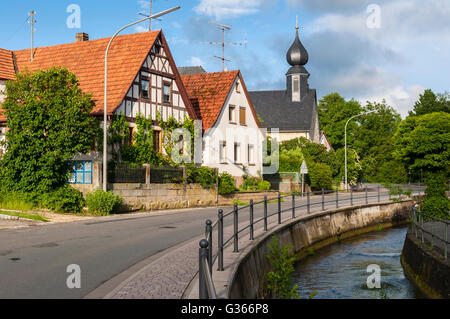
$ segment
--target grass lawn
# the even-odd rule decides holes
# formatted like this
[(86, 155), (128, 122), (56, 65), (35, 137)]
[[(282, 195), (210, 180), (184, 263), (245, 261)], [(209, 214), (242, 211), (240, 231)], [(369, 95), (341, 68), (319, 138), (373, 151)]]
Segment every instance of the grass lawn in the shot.
[(0, 214), (11, 216), (13, 216), (28, 219), (45, 222), (48, 222), (48, 220), (41, 216), (36, 214), (25, 213), (13, 212), (6, 211), (0, 210)]

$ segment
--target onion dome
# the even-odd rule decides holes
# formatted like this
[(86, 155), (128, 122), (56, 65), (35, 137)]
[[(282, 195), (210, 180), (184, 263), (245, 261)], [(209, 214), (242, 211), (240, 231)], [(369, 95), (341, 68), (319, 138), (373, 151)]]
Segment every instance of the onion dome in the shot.
[(299, 38), (299, 34), (298, 31), (299, 27), (297, 25), (296, 30), (296, 38), (293, 44), (287, 53), (287, 62), (292, 66), (302, 66), (307, 64), (309, 58), (308, 53), (301, 42)]

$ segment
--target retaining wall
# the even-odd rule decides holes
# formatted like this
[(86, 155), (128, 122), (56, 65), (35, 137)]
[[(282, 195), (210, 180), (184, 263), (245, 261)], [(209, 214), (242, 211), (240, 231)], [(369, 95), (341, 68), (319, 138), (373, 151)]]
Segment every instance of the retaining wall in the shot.
[(401, 262), (406, 275), (423, 294), (429, 298), (450, 298), (450, 259), (443, 260), (441, 255), (434, 250), (430, 250), (423, 244), (412, 234), (410, 229), (408, 232), (403, 249), (401, 257)]
[(120, 195), (123, 199), (128, 208), (135, 210), (143, 209), (147, 210), (170, 209), (175, 209), (192, 207), (216, 205), (216, 189), (204, 189), (200, 184), (135, 184), (111, 184), (109, 188), (116, 194)]

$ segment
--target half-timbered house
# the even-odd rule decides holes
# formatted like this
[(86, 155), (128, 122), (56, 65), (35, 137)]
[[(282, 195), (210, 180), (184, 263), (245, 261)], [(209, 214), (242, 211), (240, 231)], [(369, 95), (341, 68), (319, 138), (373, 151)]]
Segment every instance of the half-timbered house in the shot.
[[(180, 121), (187, 117), (194, 119), (199, 119), (191, 104), (162, 30), (141, 33), (122, 35), (114, 39), (110, 48), (108, 58), (108, 98), (107, 113), (109, 122), (113, 116), (123, 115), (130, 124), (130, 136), (134, 134), (136, 117), (140, 114), (153, 121), (155, 149), (162, 152), (161, 141), (161, 130), (157, 122), (157, 113), (159, 112), (164, 122), (171, 116)], [(81, 33), (76, 36), (76, 42), (62, 45), (35, 48), (33, 61), (30, 60), (30, 49), (17, 51), (0, 50), (0, 85), (3, 86), (3, 80), (11, 80), (16, 72), (44, 70), (54, 67), (64, 67), (77, 76), (81, 88), (84, 92), (92, 94), (95, 105), (91, 114), (103, 121), (104, 107), (104, 90), (105, 52), (110, 38), (89, 41), (88, 34)], [(0, 107), (0, 127), (2, 133), (6, 125), (6, 117), (2, 115)], [(86, 167), (84, 162), (80, 167)]]

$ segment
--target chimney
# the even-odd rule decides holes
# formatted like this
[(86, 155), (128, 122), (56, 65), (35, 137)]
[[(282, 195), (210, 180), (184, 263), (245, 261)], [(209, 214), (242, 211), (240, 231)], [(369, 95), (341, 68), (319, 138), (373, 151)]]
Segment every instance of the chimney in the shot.
[(76, 36), (76, 42), (84, 42), (89, 41), (89, 35), (86, 33), (77, 33)]

